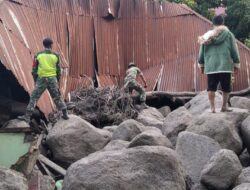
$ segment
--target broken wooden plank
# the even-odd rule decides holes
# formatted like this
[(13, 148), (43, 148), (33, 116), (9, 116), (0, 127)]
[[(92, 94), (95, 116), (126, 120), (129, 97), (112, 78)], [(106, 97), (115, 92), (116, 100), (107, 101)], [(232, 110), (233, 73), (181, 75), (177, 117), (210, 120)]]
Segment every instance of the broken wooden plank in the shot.
[(31, 127), (21, 127), (17, 128), (0, 128), (0, 133), (24, 133), (31, 132), (33, 131), (29, 128)]
[(51, 176), (54, 180), (55, 176), (51, 171), (50, 173), (50, 171), (45, 165), (44, 163), (38, 160), (38, 164), (40, 164), (40, 165), (47, 175)]
[(50, 167), (62, 175), (66, 175), (66, 170), (63, 168), (59, 166), (47, 158), (41, 154), (38, 156), (38, 160), (42, 162), (46, 165)]
[(33, 169), (36, 164), (38, 157), (40, 154), (40, 150), (39, 150), (43, 137), (44, 139), (44, 134), (40, 134), (37, 139), (31, 143), (30, 142), (30, 147), (28, 152), (25, 155), (21, 156), (15, 164), (11, 166), (11, 168), (21, 172), (27, 177), (29, 178), (30, 174), (32, 173)]

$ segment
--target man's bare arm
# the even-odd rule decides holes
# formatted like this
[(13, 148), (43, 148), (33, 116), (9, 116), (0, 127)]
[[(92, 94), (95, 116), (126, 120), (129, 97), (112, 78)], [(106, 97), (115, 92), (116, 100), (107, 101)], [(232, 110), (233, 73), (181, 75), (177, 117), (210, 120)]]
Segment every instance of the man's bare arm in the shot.
[(140, 76), (144, 84), (144, 88), (147, 88), (147, 84), (143, 74), (141, 73), (140, 72)]

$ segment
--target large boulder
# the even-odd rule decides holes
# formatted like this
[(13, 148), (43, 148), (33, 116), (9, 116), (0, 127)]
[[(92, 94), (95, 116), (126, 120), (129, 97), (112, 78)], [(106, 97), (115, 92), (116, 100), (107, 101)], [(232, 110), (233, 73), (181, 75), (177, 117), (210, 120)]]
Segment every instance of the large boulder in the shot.
[(147, 130), (136, 136), (131, 142), (128, 147), (130, 148), (132, 147), (148, 145), (151, 146), (164, 146), (170, 148), (172, 148), (172, 145), (170, 141), (161, 133), (154, 130)]
[(195, 133), (185, 132), (181, 132), (178, 137), (176, 147), (176, 151), (186, 172), (188, 176), (190, 176), (194, 184), (195, 183), (199, 183), (199, 180), (200, 174), (204, 166), (209, 160), (212, 156), (214, 154), (221, 149), (220, 145), (214, 140), (206, 136), (194, 134)]
[(63, 190), (81, 190), (85, 189), (98, 190), (153, 190), (186, 190), (186, 188), (183, 171), (177, 157), (176, 153), (171, 149), (160, 146), (142, 146), (133, 148), (125, 149), (118, 151), (98, 152), (80, 160), (70, 166), (65, 176)]
[(102, 149), (111, 139), (111, 133), (107, 131), (96, 128), (92, 125), (86, 121), (77, 116), (71, 115), (69, 120), (59, 120), (52, 129), (49, 133), (46, 141), (53, 154), (55, 160), (63, 164), (68, 165), (92, 153)]
[(246, 97), (243, 97), (235, 96), (231, 98), (230, 101), (232, 107), (238, 107), (236, 108), (246, 109), (250, 110), (250, 99)]
[(6, 124), (5, 122), (5, 127), (8, 128), (23, 128), (30, 127), (30, 126), (27, 122), (19, 120), (20, 119), (12, 119), (14, 120), (9, 120)]
[(55, 182), (53, 178), (47, 175), (43, 175), (42, 177), (41, 175), (40, 186), (40, 190), (54, 190), (55, 188)]
[[(204, 91), (197, 95), (184, 105), (190, 112), (191, 114), (196, 115), (200, 115), (202, 113), (206, 112), (210, 112), (210, 104), (208, 99), (208, 95), (206, 91)], [(218, 93), (216, 91), (215, 101), (215, 105), (217, 110), (221, 108), (222, 102), (222, 96)]]
[(244, 183), (250, 183), (250, 167), (246, 167), (248, 168), (244, 168), (241, 173), (238, 177), (235, 183), (237, 185)]
[(164, 116), (162, 117), (166, 117), (171, 111), (171, 108), (168, 106), (164, 106), (158, 109), (158, 111)]
[(5, 168), (0, 166), (0, 190), (28, 190), (28, 187), (27, 180), (24, 176), (24, 175), (20, 173), (10, 169)]
[(242, 166), (245, 167), (246, 167), (250, 166), (250, 156), (246, 148), (245, 148), (243, 152), (239, 155), (239, 159), (240, 161)]
[(152, 127), (148, 126), (144, 128), (143, 127), (143, 132), (146, 131), (153, 131), (157, 133), (163, 134), (161, 130), (155, 127)]
[(40, 170), (39, 170), (37, 166), (36, 165), (33, 169), (32, 173), (29, 176), (29, 182), (28, 186), (30, 187), (34, 186), (34, 182), (36, 182), (38, 178), (39, 180), (39, 184), (36, 185), (40, 186), (36, 189), (43, 190), (54, 190), (55, 188), (55, 183), (54, 179), (50, 176), (46, 175), (43, 175)]
[(222, 148), (228, 149), (232, 150), (238, 154), (242, 151), (243, 146), (242, 141), (239, 135), (238, 130), (238, 125), (246, 118), (248, 114), (244, 111), (240, 112), (239, 110), (238, 112), (222, 113), (222, 112), (214, 114), (212, 113), (205, 113), (193, 120), (190, 124), (187, 129), (187, 131), (202, 135), (204, 135), (214, 139), (215, 140), (220, 144)]
[(128, 147), (129, 143), (128, 141), (120, 140), (113, 140), (109, 142), (101, 151), (107, 151), (116, 150), (120, 150)]
[(112, 140), (118, 140), (131, 141), (132, 139), (143, 131), (145, 127), (140, 123), (132, 119), (128, 119), (130, 120), (126, 120), (119, 125), (115, 131), (114, 131), (112, 136)]
[(114, 126), (106, 126), (102, 129), (105, 130), (106, 130), (112, 133), (119, 127), (116, 125), (112, 125)]
[(191, 190), (207, 190), (207, 188), (201, 184), (196, 184), (192, 186)]
[(184, 107), (180, 107), (169, 114), (168, 115), (164, 120), (163, 129), (163, 134), (171, 141), (174, 146), (176, 145), (176, 140), (179, 133), (185, 130), (192, 120), (192, 116), (188, 110)]
[(250, 183), (242, 183), (244, 184), (239, 184), (241, 185), (237, 186), (231, 190), (249, 190), (250, 188)]
[(250, 152), (250, 116), (248, 116), (242, 123), (241, 128), (240, 126), (240, 130), (242, 138), (242, 139), (248, 151), (249, 154)]
[(161, 130), (162, 130), (164, 116), (163, 118), (163, 115), (155, 108), (150, 107), (150, 108), (142, 110), (139, 114), (136, 120), (141, 123), (145, 126), (152, 126), (157, 128)]
[(201, 173), (201, 177), (200, 179), (202, 184), (209, 188), (207, 189), (222, 190), (227, 190), (230, 186), (234, 184), (237, 178), (240, 174), (242, 170), (242, 167), (239, 160), (237, 156), (233, 151), (225, 149), (222, 149), (214, 155), (204, 167), (204, 168)]

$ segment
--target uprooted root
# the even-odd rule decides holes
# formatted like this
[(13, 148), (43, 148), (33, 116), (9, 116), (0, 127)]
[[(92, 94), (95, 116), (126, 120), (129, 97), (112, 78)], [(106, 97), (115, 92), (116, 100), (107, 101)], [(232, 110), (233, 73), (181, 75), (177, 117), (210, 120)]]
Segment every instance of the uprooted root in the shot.
[(84, 119), (88, 121), (97, 127), (101, 127), (111, 125), (116, 125), (127, 119), (134, 118), (138, 117), (138, 112), (135, 108), (133, 104), (133, 100), (130, 95), (118, 88), (106, 88), (102, 89), (98, 88), (90, 88), (86, 89), (81, 89), (71, 92), (71, 100), (75, 106), (72, 110), (72, 113), (80, 116)]

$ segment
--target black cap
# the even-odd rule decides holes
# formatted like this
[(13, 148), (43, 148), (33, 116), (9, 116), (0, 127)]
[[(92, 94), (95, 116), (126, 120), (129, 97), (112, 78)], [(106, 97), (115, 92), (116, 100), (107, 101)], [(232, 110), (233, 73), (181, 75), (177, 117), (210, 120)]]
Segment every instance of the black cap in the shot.
[(217, 15), (219, 16), (215, 16), (212, 21), (213, 23), (213, 25), (217, 26), (225, 24), (224, 23), (224, 19), (222, 15)]
[(131, 62), (130, 62), (128, 66), (129, 67), (127, 68), (136, 67), (135, 63)]
[(50, 38), (45, 38), (43, 41), (44, 48), (45, 47), (51, 47), (51, 46), (53, 43), (52, 39)]

